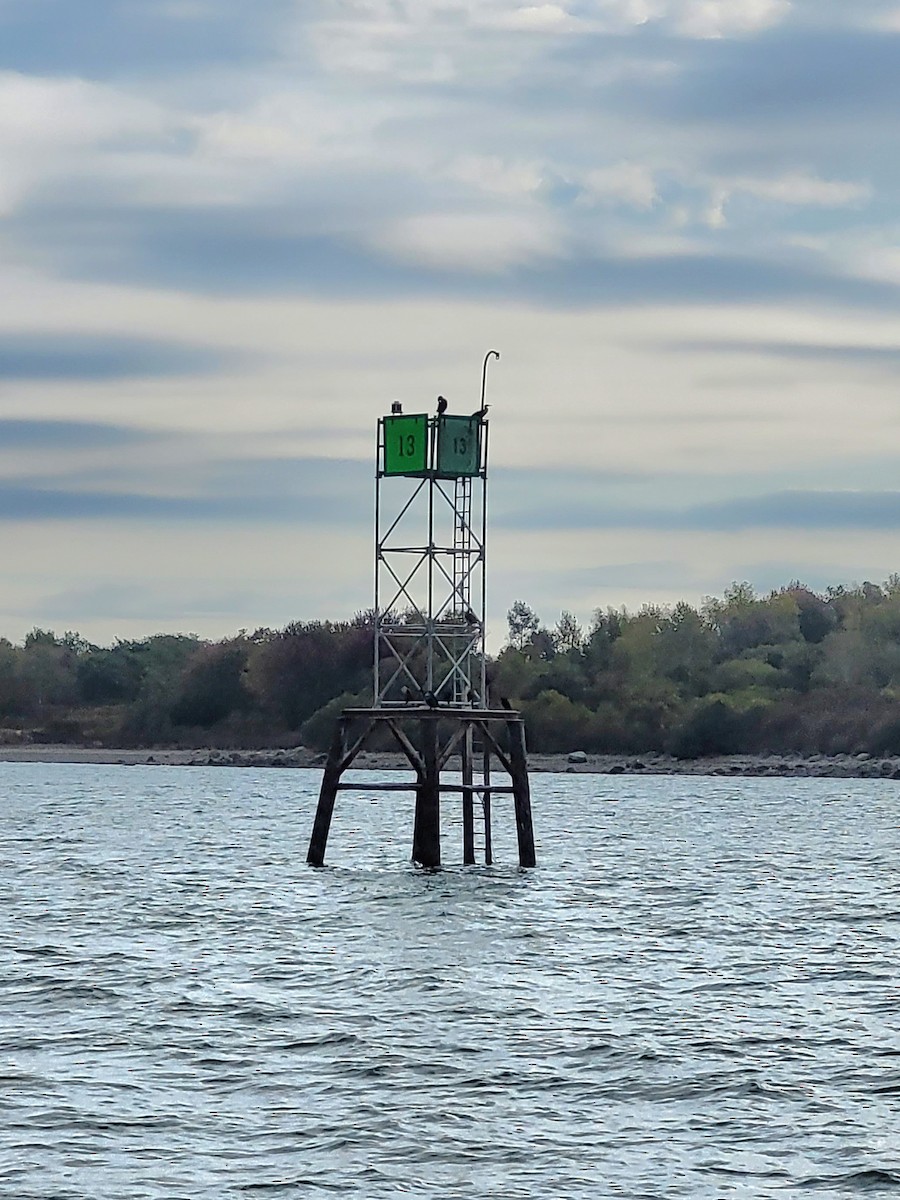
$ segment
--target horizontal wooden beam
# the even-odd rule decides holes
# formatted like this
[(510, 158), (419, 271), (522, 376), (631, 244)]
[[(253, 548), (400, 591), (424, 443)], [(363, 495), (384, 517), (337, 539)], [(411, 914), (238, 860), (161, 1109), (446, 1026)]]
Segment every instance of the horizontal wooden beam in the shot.
[[(408, 782), (338, 783), (336, 791), (381, 792), (415, 792), (419, 784), (415, 779)], [(514, 794), (514, 789), (510, 786), (474, 784), (465, 786), (458, 784), (440, 784), (441, 793), (461, 793), (468, 790), (482, 794)]]

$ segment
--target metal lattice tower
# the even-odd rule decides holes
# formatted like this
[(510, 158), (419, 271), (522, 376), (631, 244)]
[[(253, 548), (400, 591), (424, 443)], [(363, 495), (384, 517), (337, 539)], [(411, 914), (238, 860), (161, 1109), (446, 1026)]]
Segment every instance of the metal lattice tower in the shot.
[[(484, 399), (487, 364), (498, 352), (489, 350), (482, 364), (481, 408), (466, 415), (448, 411), (448, 403), (440, 398), (437, 413), (404, 414), (398, 402), (378, 423), (376, 482), (374, 692), (372, 707), (345, 708), (338, 719), (323, 775), (306, 861), (322, 866), (337, 795), (347, 789), (385, 793), (415, 791), (412, 860), (431, 869), (441, 864), (441, 798), (447, 795), (461, 796), (464, 864), (477, 861), (476, 808), (481, 810), (483, 862), (492, 864), (491, 814), (494, 797), (513, 799), (520, 866), (536, 865), (523, 717), (506, 703), (492, 710), (485, 684), (485, 569), (488, 424)], [(395, 746), (413, 773), (412, 779), (343, 782), (343, 774), (374, 741)], [(442, 780), (442, 771), (458, 769), (460, 782)], [(510, 782), (494, 782), (498, 768)]]
[(484, 707), (486, 700), (484, 637), (486, 592), (485, 584), (486, 504), (488, 425), (483, 409), (468, 415), (393, 415), (379, 419), (376, 481), (374, 706), (389, 707), (433, 697), (443, 707)]

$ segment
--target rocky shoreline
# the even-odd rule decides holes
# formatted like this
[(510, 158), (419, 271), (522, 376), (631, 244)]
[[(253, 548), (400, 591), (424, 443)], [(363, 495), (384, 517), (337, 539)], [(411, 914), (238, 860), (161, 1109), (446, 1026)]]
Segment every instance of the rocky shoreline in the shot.
[[(530, 770), (537, 773), (642, 774), (768, 777), (890, 778), (900, 780), (900, 756), (844, 755), (817, 755), (807, 756), (771, 754), (727, 756), (683, 761), (664, 754), (624, 755), (595, 755), (575, 751), (568, 755), (529, 755)], [(322, 767), (326, 756), (302, 747), (256, 750), (189, 749), (120, 749), (77, 746), (31, 744), (0, 747), (0, 762), (83, 763), (123, 765), (149, 765), (292, 769)], [(405, 758), (396, 754), (361, 752), (353, 768), (390, 771), (407, 769)], [(451, 759), (450, 770), (458, 769), (458, 764)]]

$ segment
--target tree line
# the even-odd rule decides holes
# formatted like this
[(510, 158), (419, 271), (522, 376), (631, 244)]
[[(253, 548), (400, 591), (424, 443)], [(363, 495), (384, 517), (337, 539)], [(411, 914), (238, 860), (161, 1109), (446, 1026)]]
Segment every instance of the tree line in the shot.
[[(847, 753), (900, 754), (900, 574), (881, 584), (830, 587), (820, 594), (796, 581), (760, 596), (746, 583), (737, 583), (699, 605), (597, 610), (586, 627), (565, 611), (549, 626), (522, 600), (508, 610), (508, 643), (487, 665), (492, 703), (505, 699), (524, 713), (530, 749), (540, 752), (584, 751), (614, 753), (667, 752), (686, 758), (719, 753)], [(34, 629), (20, 646), (0, 638), (0, 738), (119, 746), (206, 745), (244, 747), (302, 743), (318, 750), (327, 745), (335, 716), (345, 705), (370, 703), (373, 613), (359, 613), (351, 621), (294, 622), (279, 630), (260, 629), (213, 642), (190, 635), (160, 635), (99, 648), (75, 633)]]

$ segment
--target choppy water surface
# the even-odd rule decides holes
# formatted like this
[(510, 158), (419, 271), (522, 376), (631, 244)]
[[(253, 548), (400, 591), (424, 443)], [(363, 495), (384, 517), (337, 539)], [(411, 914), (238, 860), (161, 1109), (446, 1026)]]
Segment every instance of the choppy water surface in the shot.
[[(498, 866), (427, 873), (410, 867), (411, 801), (341, 794), (325, 870), (304, 864), (318, 777), (314, 772), (2, 764), (0, 768), (0, 1194), (25, 1200), (346, 1196), (503, 1197), (840, 1197), (900, 1192), (899, 785), (891, 781), (800, 781), (538, 776), (533, 781), (540, 867), (524, 874), (515, 867), (512, 813), (496, 812)], [(459, 826), (450, 813), (444, 855), (459, 862)]]

